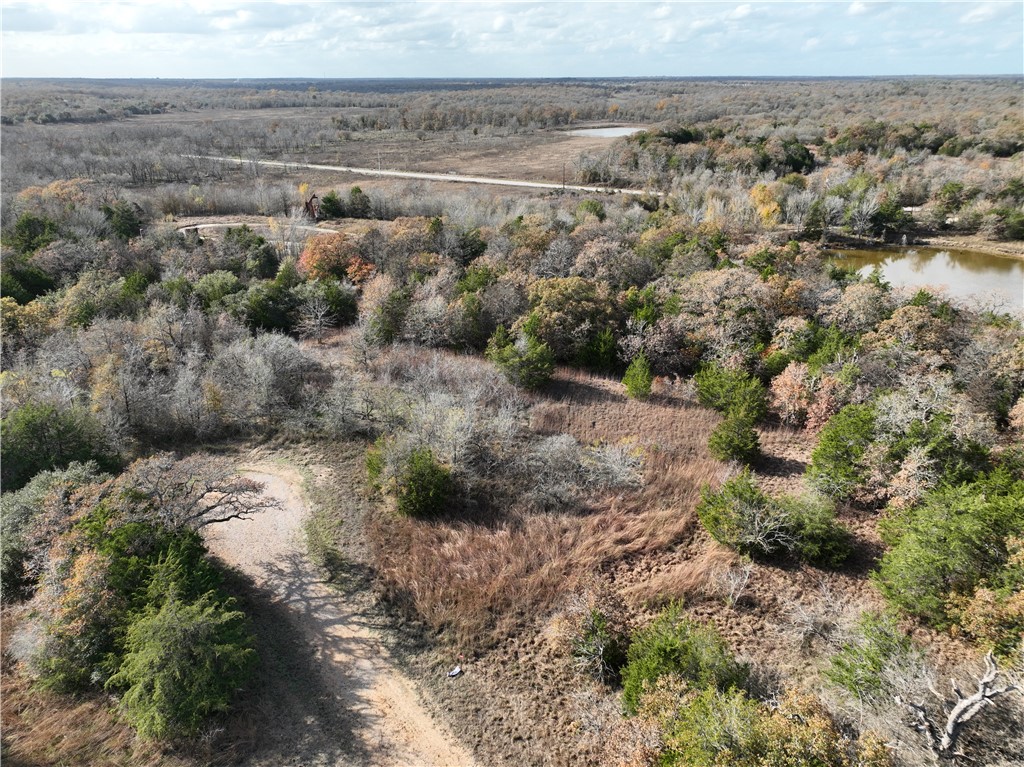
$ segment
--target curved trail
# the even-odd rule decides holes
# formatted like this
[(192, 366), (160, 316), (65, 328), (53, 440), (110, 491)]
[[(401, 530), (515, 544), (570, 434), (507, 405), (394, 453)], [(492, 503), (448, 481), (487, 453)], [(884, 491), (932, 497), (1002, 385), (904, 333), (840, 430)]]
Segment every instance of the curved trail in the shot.
[(347, 751), (362, 755), (356, 763), (382, 767), (458, 767), (474, 765), (473, 757), (456, 742), (444, 725), (432, 719), (420, 704), (416, 687), (394, 664), (379, 636), (367, 624), (367, 618), (327, 585), (305, 557), (302, 525), (306, 509), (296, 489), (300, 477), (279, 465), (246, 467), (245, 476), (264, 484), (266, 494), (277, 499), (282, 507), (247, 520), (234, 520), (208, 528), (207, 543), (212, 552), (253, 579), (260, 588), (272, 594), (274, 601), (284, 605), (288, 620), (313, 651), (312, 661), (323, 684), (331, 689), (336, 700), (357, 719), (350, 736), (356, 740)]

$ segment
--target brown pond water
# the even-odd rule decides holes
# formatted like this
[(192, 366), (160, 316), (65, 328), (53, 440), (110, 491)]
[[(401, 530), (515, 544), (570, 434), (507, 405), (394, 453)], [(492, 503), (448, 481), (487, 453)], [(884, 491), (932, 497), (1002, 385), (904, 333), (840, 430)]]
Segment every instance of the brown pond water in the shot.
[(996, 301), (999, 308), (1006, 310), (1024, 309), (1024, 260), (1003, 257), (972, 251), (909, 246), (872, 250), (836, 249), (842, 263), (856, 267), (861, 274), (866, 275), (876, 266), (880, 268), (885, 279), (895, 287), (921, 287), (944, 288), (950, 297), (965, 299), (976, 297), (986, 301)]

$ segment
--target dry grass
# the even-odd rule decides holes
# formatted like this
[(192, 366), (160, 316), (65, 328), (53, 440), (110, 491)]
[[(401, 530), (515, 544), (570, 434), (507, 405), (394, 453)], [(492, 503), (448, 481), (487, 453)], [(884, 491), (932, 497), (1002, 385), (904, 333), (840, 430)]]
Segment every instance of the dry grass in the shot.
[(645, 603), (660, 604), (675, 600), (690, 601), (695, 598), (715, 595), (722, 590), (721, 576), (739, 561), (739, 557), (726, 547), (716, 544), (711, 544), (702, 547), (695, 553), (656, 572), (647, 580), (629, 587), (627, 592), (632, 600)]
[(567, 433), (588, 444), (634, 440), (646, 450), (643, 487), (581, 501), (578, 514), (515, 514), (500, 525), (480, 526), (457, 521), (421, 521), (380, 514), (369, 531), (386, 594), (418, 616), (433, 630), (447, 629), (452, 640), (461, 645), (488, 645), (554, 608), (560, 598), (602, 570), (624, 563), (634, 564), (691, 540), (695, 526), (694, 508), (702, 485), (718, 480), (722, 467), (706, 453), (705, 444), (718, 416), (704, 408), (665, 398), (644, 403), (626, 399), (617, 382), (561, 369), (548, 393), (537, 396), (531, 411), (530, 429), (542, 435)]

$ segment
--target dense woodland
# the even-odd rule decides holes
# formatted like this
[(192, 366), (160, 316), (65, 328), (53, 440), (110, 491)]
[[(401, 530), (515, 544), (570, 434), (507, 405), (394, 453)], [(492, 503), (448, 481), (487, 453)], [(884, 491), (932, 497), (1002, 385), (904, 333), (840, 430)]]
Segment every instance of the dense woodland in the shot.
[[(1024, 330), (1020, 313), (860, 276), (831, 259), (830, 241), (877, 243), (942, 233), (1002, 244), (1024, 240), (1024, 126), (1020, 78), (906, 79), (894, 80), (207, 82), (4, 81), (2, 97), (2, 470), (4, 687), (29, 679), (17, 694), (102, 700), (143, 738), (182, 757), (256, 687), (259, 642), (224, 571), (206, 555), (202, 529), (225, 519), (273, 513), (275, 505), (227, 457), (238, 445), (306, 446), (329, 457), (339, 444), (356, 445), (370, 511), (359, 520), (372, 587), (395, 620), (440, 657), (456, 648), (491, 669), (453, 708), (486, 698), (472, 744), (485, 764), (836, 765), (1017, 764), (1024, 747)], [(553, 129), (600, 120), (649, 126), (600, 152), (565, 158), (579, 183), (635, 187), (637, 195), (506, 193), (408, 183), (319, 179), (254, 161), (323, 162), (344, 154), (374, 159), (400, 145), (405, 156), (550, 142)], [(349, 555), (340, 541), (319, 542), (327, 570)], [(223, 233), (179, 229), (189, 219), (230, 222)], [(541, 681), (517, 675), (524, 658), (551, 670)], [(320, 232), (302, 207), (314, 191), (321, 196)], [(22, 751), (5, 725), (4, 757), (41, 758)]]

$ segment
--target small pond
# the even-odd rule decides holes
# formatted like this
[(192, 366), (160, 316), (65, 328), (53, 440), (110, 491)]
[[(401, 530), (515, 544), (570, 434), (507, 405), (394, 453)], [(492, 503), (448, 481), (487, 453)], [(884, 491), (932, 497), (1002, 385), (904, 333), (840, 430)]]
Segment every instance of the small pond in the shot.
[(866, 275), (876, 266), (880, 268), (885, 279), (897, 287), (944, 287), (950, 296), (964, 299), (974, 296), (987, 300), (995, 299), (1002, 310), (1024, 309), (1024, 260), (998, 256), (972, 251), (908, 246), (874, 250), (837, 249), (842, 261), (857, 268), (859, 273)]
[(568, 135), (577, 136), (607, 138), (617, 138), (632, 135), (645, 129), (641, 127), (606, 127), (602, 128), (584, 128), (567, 131)]

